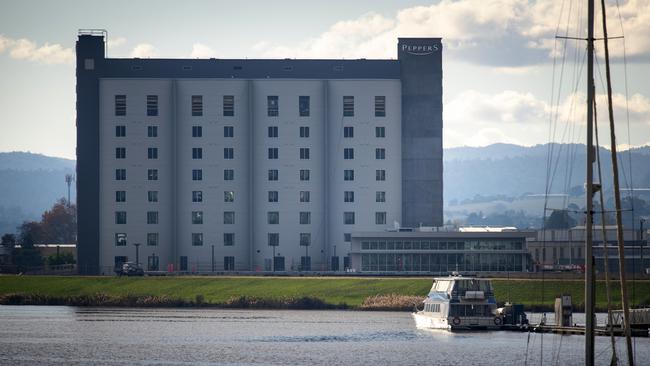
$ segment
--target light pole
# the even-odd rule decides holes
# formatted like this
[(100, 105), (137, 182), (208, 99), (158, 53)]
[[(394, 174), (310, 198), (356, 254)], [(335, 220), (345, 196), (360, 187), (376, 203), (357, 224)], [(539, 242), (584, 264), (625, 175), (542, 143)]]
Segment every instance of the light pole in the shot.
[(643, 254), (644, 244), (644, 229), (643, 227), (646, 220), (645, 218), (641, 218), (640, 221), (640, 232), (641, 230), (640, 237), (640, 252), (641, 266), (642, 274), (646, 275), (645, 274), (646, 271), (645, 266)]
[(71, 184), (74, 178), (73, 177), (71, 174), (66, 174), (65, 177), (65, 181), (67, 185), (68, 192), (67, 199), (67, 206), (70, 207), (70, 198)]
[(136, 265), (139, 266), (139, 246), (142, 244), (138, 243), (134, 243), (133, 245), (135, 246), (136, 250)]
[(215, 272), (215, 264), (214, 247), (216, 246), (212, 245), (211, 248), (211, 264), (212, 272)]

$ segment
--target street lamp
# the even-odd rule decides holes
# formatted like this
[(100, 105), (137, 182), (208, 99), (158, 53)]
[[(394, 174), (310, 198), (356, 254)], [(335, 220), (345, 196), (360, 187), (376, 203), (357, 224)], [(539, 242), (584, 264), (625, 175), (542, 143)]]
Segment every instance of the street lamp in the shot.
[(139, 266), (139, 246), (142, 244), (138, 243), (134, 243), (133, 245), (135, 246), (136, 250), (136, 265)]
[(215, 272), (215, 256), (214, 251), (215, 247), (213, 244), (211, 247), (211, 264), (212, 272)]
[(641, 218), (640, 221), (640, 232), (641, 230), (640, 237), (640, 249), (641, 269), (643, 274), (645, 274), (646, 268), (645, 270), (645, 265), (643, 256), (644, 242), (644, 229), (643, 227), (646, 220), (645, 218)]

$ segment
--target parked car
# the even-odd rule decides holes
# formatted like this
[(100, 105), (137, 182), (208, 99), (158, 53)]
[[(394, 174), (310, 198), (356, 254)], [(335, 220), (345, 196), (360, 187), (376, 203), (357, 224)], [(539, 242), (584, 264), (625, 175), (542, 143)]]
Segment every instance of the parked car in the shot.
[(127, 276), (142, 276), (144, 275), (144, 271), (142, 267), (138, 264), (134, 262), (124, 262), (121, 267), (116, 267), (115, 272), (118, 276), (126, 275)]

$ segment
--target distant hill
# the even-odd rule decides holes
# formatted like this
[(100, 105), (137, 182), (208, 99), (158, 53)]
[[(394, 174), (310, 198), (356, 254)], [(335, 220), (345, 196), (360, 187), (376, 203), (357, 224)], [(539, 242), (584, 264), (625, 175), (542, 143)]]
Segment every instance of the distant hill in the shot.
[[(59, 198), (67, 196), (67, 187), (65, 180), (65, 174), (75, 174), (75, 160), (59, 158), (25, 152), (0, 153), (0, 234), (16, 231), (16, 227), (26, 220), (32, 220), (39, 219), (43, 211), (50, 208)], [(71, 188), (71, 201), (75, 201), (75, 184)]]
[[(507, 198), (530, 197), (544, 193), (546, 184), (548, 152), (553, 151), (551, 193), (570, 193), (575, 199), (582, 195), (585, 172), (585, 146), (578, 144), (539, 145), (528, 147), (509, 144), (495, 144), (483, 147), (464, 147), (444, 149), (444, 198), (446, 206), (457, 205), (465, 200), (473, 202), (458, 210), (477, 210), (491, 205), (495, 210), (526, 209), (535, 204), (535, 212), (542, 212), (538, 207), (540, 200), (528, 198), (514, 202)], [(75, 160), (52, 157), (26, 152), (0, 153), (0, 233), (12, 232), (25, 220), (38, 219), (43, 211), (51, 207), (56, 200), (67, 195), (67, 187), (64, 180), (66, 174), (74, 174)], [(632, 159), (632, 178), (635, 188), (650, 188), (650, 147), (633, 148), (620, 154), (622, 187), (630, 186), (629, 162), (630, 154)], [(604, 184), (606, 192), (611, 186), (611, 164), (608, 150), (602, 149)], [(76, 196), (75, 187), (73, 183), (71, 193), (73, 203)], [(497, 206), (489, 202), (498, 202)], [(643, 193), (650, 195), (650, 190)]]
[[(487, 196), (503, 195), (513, 197), (530, 194), (544, 194), (547, 180), (547, 166), (550, 167), (548, 176), (553, 177), (549, 182), (549, 193), (566, 193), (579, 194), (585, 181), (586, 161), (585, 145), (577, 144), (548, 144), (529, 147), (505, 144), (496, 144), (483, 147), (469, 147), (451, 148), (444, 151), (444, 201), (471, 199), (476, 195)], [(625, 151), (619, 154), (620, 179), (622, 187), (650, 188), (650, 147), (644, 147)], [(601, 147), (602, 169), (605, 190), (610, 189), (612, 179), (611, 160), (609, 151)], [(548, 156), (551, 151), (553, 158), (550, 162)], [(629, 165), (631, 153), (632, 169)], [(632, 180), (629, 172), (632, 171)]]

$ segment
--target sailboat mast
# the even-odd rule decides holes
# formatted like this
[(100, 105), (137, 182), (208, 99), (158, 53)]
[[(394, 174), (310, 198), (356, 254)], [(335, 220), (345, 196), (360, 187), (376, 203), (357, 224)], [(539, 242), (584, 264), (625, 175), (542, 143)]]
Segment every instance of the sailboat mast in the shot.
[(595, 339), (594, 336), (595, 319), (594, 308), (594, 265), (592, 249), (593, 235), (592, 231), (593, 221), (593, 166), (594, 162), (593, 133), (594, 69), (594, 0), (588, 0), (588, 27), (587, 50), (588, 71), (587, 82), (587, 134), (586, 155), (587, 159), (586, 186), (586, 205), (585, 244), (585, 311), (586, 315), (585, 332), (585, 364), (589, 366), (594, 364)]

